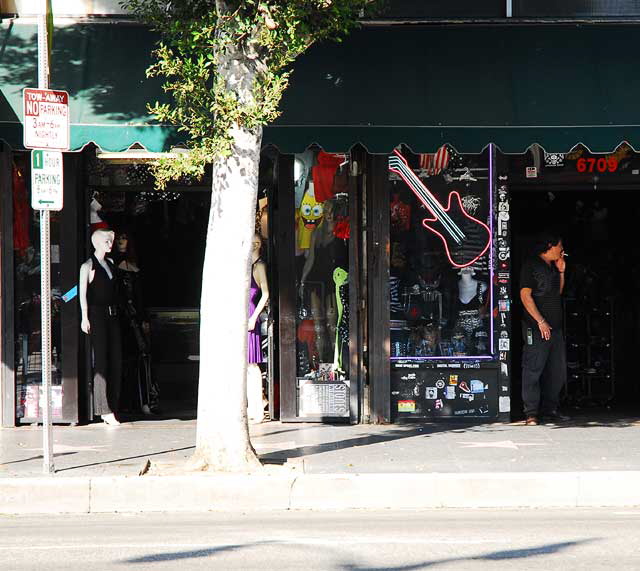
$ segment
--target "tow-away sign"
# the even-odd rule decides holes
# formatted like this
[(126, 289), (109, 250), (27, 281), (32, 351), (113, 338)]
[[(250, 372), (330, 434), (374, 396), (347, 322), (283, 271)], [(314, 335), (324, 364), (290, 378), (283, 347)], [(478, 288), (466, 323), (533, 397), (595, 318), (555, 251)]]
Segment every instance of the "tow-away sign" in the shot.
[(24, 148), (57, 150), (64, 151), (69, 149), (70, 136), (69, 119), (69, 97), (67, 91), (60, 91), (43, 89), (25, 88), (23, 92), (24, 120)]
[(34, 210), (43, 210), (58, 211), (63, 209), (63, 153), (58, 151), (38, 150), (32, 150), (31, 155), (32, 159), (31, 178), (32, 185), (31, 190), (31, 205)]

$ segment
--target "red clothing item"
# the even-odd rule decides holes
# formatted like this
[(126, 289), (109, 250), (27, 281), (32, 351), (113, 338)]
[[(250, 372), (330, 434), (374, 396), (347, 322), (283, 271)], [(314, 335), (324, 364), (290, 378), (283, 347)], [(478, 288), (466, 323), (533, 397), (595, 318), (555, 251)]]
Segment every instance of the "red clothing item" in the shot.
[(407, 231), (410, 229), (411, 215), (411, 206), (401, 201), (398, 194), (394, 194), (393, 200), (390, 205), (391, 215), (391, 224), (394, 229), (401, 231)]
[(347, 241), (350, 237), (350, 223), (348, 217), (342, 217), (338, 219), (335, 225), (333, 233), (336, 237)]
[(313, 179), (315, 200), (318, 202), (323, 202), (333, 197), (334, 193), (333, 187), (334, 177), (339, 166), (344, 160), (344, 156), (326, 153), (323, 151), (319, 151), (317, 159), (317, 165), (312, 168), (312, 175)]
[(23, 174), (13, 165), (12, 177), (13, 181), (13, 235), (14, 249), (18, 251), (20, 255), (24, 255), (29, 245), (29, 206), (25, 180)]
[(319, 355), (316, 344), (315, 323), (313, 319), (305, 319), (298, 324), (297, 338), (299, 342), (307, 344), (309, 357), (309, 364), (312, 370), (314, 367), (314, 356), (315, 358), (315, 362), (319, 362)]

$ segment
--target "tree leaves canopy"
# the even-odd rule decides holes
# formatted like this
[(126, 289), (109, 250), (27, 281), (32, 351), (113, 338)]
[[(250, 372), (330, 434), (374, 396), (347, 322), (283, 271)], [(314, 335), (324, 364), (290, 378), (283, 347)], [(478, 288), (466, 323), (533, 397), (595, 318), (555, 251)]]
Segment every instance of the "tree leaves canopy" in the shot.
[(326, 39), (340, 39), (356, 25), (359, 17), (380, 7), (380, 0), (125, 0), (120, 4), (160, 33), (161, 39), (155, 52), (156, 62), (147, 71), (148, 76), (160, 76), (166, 79), (164, 88), (172, 97), (174, 103), (150, 105), (150, 110), (160, 121), (172, 123), (189, 136), (192, 151), (175, 160), (163, 161), (156, 170), (157, 183), (162, 188), (171, 178), (201, 173), (206, 163), (231, 154), (232, 128), (259, 129), (275, 120), (279, 114), (278, 105), (289, 80), (292, 62), (313, 44)]

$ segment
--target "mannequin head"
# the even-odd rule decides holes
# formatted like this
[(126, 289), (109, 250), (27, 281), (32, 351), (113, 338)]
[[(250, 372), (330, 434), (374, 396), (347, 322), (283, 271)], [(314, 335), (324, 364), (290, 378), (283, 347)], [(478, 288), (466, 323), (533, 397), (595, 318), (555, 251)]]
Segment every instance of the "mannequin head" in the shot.
[(133, 238), (127, 230), (119, 230), (115, 237), (115, 243), (116, 251), (123, 256), (124, 259), (130, 262), (137, 262), (137, 258), (135, 246)]
[(459, 270), (458, 274), (461, 278), (462, 279), (468, 279), (474, 276), (475, 274), (475, 270), (471, 267), (466, 267)]
[(335, 203), (331, 200), (326, 200), (323, 204), (324, 221), (332, 224), (335, 220)]
[(111, 251), (113, 245), (114, 239), (114, 232), (111, 230), (103, 229), (99, 229), (94, 231), (91, 237), (91, 241), (97, 255), (98, 253), (103, 255)]
[(116, 251), (120, 253), (126, 253), (128, 249), (129, 239), (127, 232), (118, 232), (115, 239)]

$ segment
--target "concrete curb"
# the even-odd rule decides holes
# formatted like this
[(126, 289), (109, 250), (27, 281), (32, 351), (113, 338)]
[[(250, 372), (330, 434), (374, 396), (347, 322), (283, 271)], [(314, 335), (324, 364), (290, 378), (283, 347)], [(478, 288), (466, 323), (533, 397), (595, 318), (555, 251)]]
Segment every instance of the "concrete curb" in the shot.
[(640, 471), (617, 472), (492, 473), (336, 474), (268, 474), (264, 475), (228, 474), (203, 474), (183, 476), (165, 476), (69, 478), (53, 477), (0, 479), (0, 514), (69, 513), (255, 511), (273, 510), (384, 509), (477, 508), (607, 507), (640, 506)]

